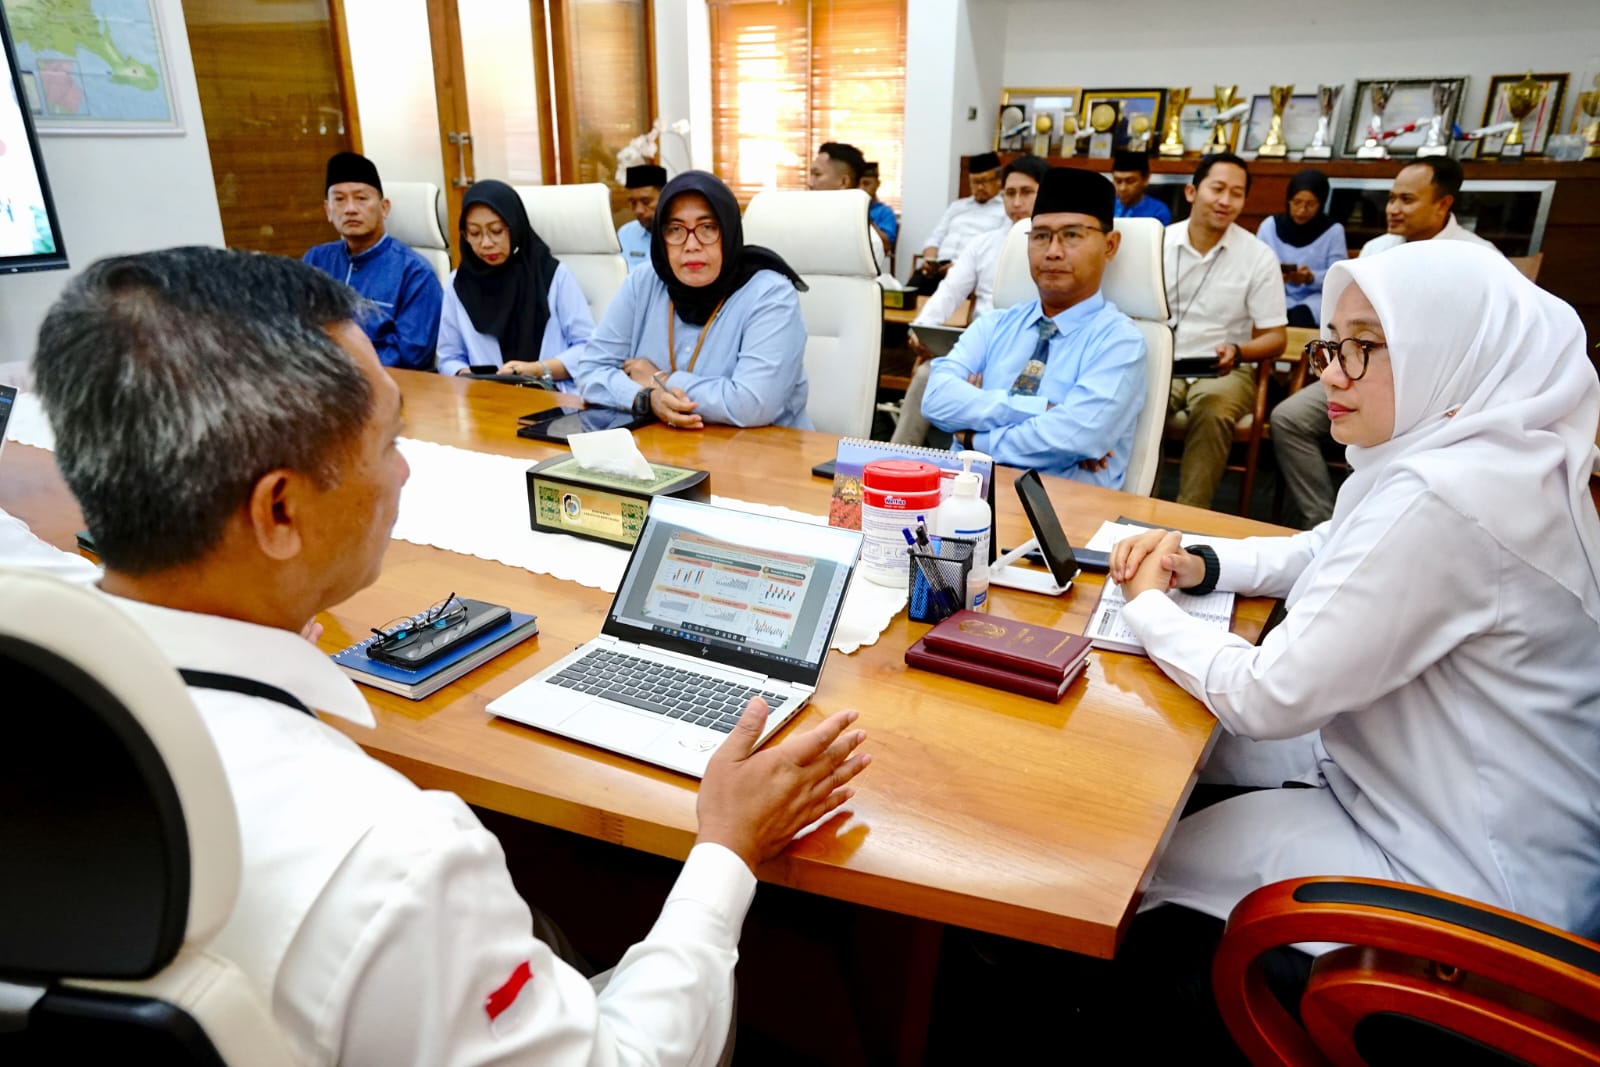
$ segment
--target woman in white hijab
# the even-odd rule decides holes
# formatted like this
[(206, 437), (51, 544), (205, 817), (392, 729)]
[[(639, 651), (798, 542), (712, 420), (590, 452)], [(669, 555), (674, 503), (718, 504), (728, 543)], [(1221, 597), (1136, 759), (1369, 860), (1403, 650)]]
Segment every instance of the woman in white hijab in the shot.
[[(1353, 469), (1329, 522), (1297, 536), (1214, 544), (1215, 568), (1160, 531), (1121, 544), (1110, 569), (1130, 600), (1126, 618), (1161, 668), (1214, 712), (1225, 729), (1213, 764), (1246, 766), (1255, 738), (1301, 754), (1298, 787), (1259, 790), (1216, 804), (1180, 821), (1144, 905), (1173, 904), (1221, 918), (1250, 890), (1283, 878), (1317, 875), (1368, 876), (1427, 886), (1481, 900), (1590, 937), (1600, 933), (1600, 527), (1587, 485), (1594, 462), (1600, 392), (1578, 317), (1568, 305), (1528, 282), (1498, 254), (1461, 242), (1410, 243), (1384, 256), (1338, 263), (1327, 274), (1322, 317), (1327, 338), (1314, 360), (1327, 390), (1333, 429)], [(1257, 647), (1197, 624), (1163, 595), (1166, 588), (1204, 586), (1210, 569), (1219, 588), (1287, 598), (1287, 616)]]

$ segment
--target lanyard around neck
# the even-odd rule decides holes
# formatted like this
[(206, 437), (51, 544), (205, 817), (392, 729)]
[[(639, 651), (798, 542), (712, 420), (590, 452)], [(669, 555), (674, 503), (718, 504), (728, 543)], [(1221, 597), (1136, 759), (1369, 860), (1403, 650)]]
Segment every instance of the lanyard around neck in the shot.
[[(693, 373), (702, 346), (726, 298), (718, 302), (699, 334), (686, 369), (688, 373)], [(668, 333), (669, 365), (672, 372), (676, 372), (675, 329), (675, 307), (669, 299), (668, 310)]]

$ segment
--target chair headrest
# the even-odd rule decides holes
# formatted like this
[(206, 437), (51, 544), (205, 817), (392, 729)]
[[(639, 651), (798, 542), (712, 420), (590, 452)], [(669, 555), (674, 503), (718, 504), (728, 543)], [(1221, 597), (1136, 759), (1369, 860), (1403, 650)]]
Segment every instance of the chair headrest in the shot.
[(872, 252), (868, 216), (869, 196), (858, 189), (822, 191), (765, 191), (752, 198), (743, 215), (745, 243), (771, 247), (800, 275), (810, 274), (877, 277), (877, 270)]
[(143, 978), (165, 966), (183, 943), (205, 944), (232, 913), (241, 874), (239, 831), (232, 796), (217, 751), (176, 670), (138, 626), (99, 592), (30, 571), (0, 568), (0, 668), (27, 713), (8, 717), (6, 746), (0, 747), (0, 783), (19, 798), (0, 820), (0, 854), (5, 856), (5, 877), (0, 878), (0, 972), (99, 978)]
[(602, 254), (620, 255), (621, 249), (616, 235), (609, 188), (600, 182), (574, 185), (514, 186), (524, 204), (533, 229), (546, 243), (557, 258), (567, 255)]
[(390, 212), (385, 224), (386, 232), (405, 244), (418, 249), (448, 250), (443, 207), (443, 198), (438, 187), (430, 182), (391, 182), (385, 188), (385, 194), (390, 203)]
[[(1147, 218), (1120, 218), (1115, 220), (1115, 229), (1121, 236), (1118, 251), (1102, 277), (1102, 295), (1130, 318), (1165, 322), (1169, 315), (1164, 284), (1163, 247), (1165, 228), (1158, 220)], [(998, 309), (1035, 298), (1037, 293), (1029, 268), (1027, 253), (1027, 236), (1031, 229), (1031, 219), (1024, 219), (1014, 224), (1002, 247), (994, 289), (994, 304)]]

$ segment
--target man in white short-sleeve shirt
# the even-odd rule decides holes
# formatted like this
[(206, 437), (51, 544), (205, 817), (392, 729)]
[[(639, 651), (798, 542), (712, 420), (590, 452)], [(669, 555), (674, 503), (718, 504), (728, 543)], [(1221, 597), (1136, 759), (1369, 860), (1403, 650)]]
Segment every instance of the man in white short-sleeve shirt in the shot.
[(1175, 338), (1175, 360), (1215, 360), (1217, 377), (1174, 378), (1169, 399), (1169, 423), (1175, 419), (1186, 425), (1177, 502), (1209, 509), (1233, 442), (1234, 426), (1253, 404), (1256, 385), (1256, 363), (1274, 359), (1285, 351), (1287, 314), (1280, 266), (1271, 249), (1235, 223), (1245, 203), (1250, 181), (1245, 161), (1228, 152), (1203, 158), (1184, 194), (1191, 207), (1190, 217), (1167, 227), (1164, 248), (1167, 296)]
[[(715, 1064), (724, 1054), (731, 1019), (738, 934), (756, 886), (752, 868), (782, 850), (794, 834), (849, 798), (847, 783), (867, 761), (849, 711), (778, 745), (753, 750), (767, 709), (753, 700), (700, 783), (697, 839), (656, 923), (599, 989), (535, 936), (530, 910), (514, 889), (499, 842), (455, 794), (420, 790), (317, 717), (316, 711), (370, 727), (373, 717), (355, 684), (297, 631), (317, 614), (377, 579), (409, 468), (399, 450), (400, 392), (354, 319), (360, 298), (349, 288), (294, 260), (209, 248), (185, 248), (103, 260), (72, 281), (43, 324), (35, 364), (37, 388), (57, 433), (57, 465), (80, 503), (107, 570), (99, 587), (151, 636), (176, 667), (210, 673), (190, 689), (223, 762), (241, 825), (242, 877), (236, 909), (208, 949), (236, 963), (253, 983), (302, 1062), (351, 1066), (408, 1063)], [(419, 603), (442, 592), (417, 588)], [(185, 383), (177, 401), (166, 383)]]

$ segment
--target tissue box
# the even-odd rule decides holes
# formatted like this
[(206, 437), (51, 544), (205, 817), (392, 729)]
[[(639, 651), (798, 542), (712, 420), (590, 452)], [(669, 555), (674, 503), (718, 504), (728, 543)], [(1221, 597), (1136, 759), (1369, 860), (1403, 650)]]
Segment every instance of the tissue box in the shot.
[(883, 288), (882, 295), (884, 309), (902, 310), (910, 306), (914, 306), (917, 294), (916, 290), (908, 289), (894, 290), (896, 289)]
[(652, 463), (654, 477), (646, 481), (586, 470), (570, 454), (546, 460), (527, 470), (526, 479), (531, 525), (536, 530), (570, 534), (631, 549), (642, 529), (651, 497), (664, 494), (701, 502), (710, 501), (709, 472)]

